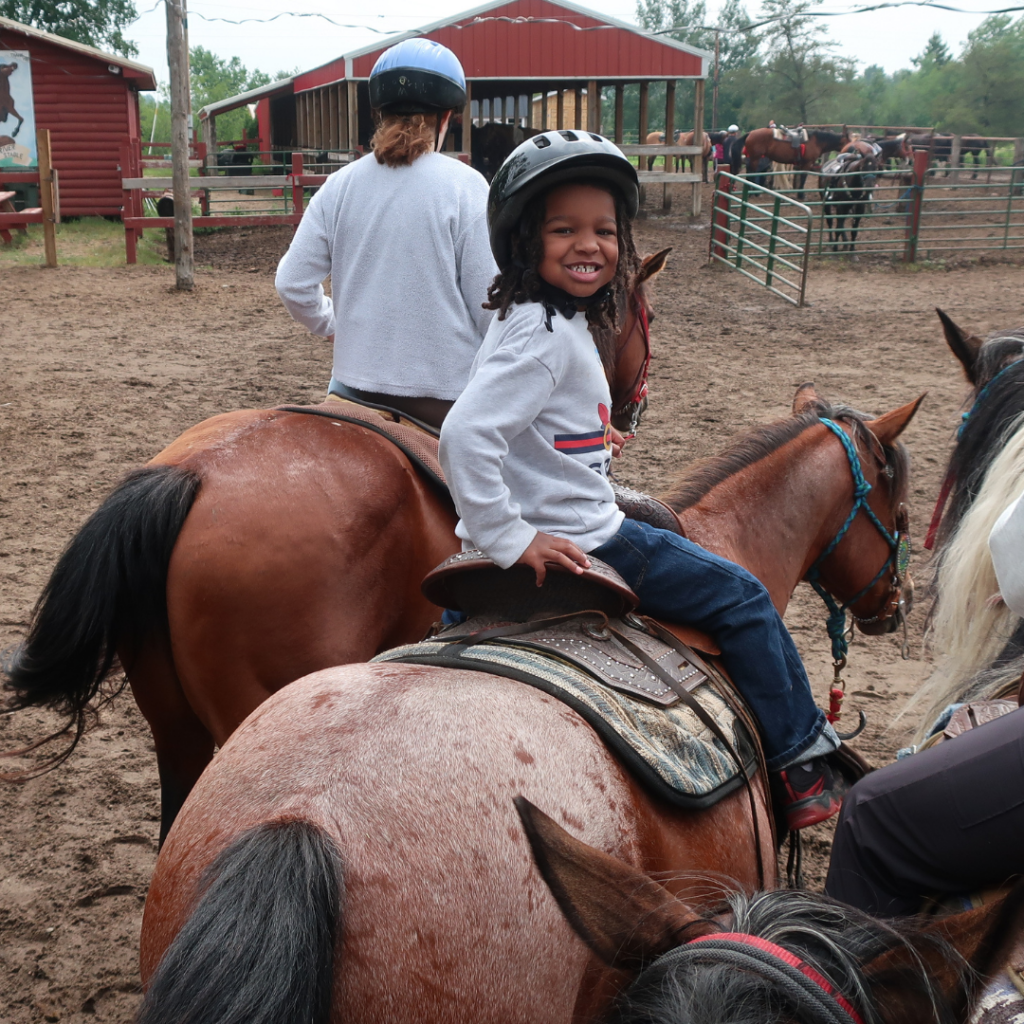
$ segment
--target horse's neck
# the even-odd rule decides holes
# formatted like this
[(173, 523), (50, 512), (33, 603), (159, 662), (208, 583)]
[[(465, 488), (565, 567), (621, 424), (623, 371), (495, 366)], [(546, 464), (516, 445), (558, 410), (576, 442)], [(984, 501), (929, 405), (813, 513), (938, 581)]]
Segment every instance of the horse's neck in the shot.
[(766, 457), (724, 480), (694, 505), (678, 514), (687, 537), (704, 547), (745, 567), (765, 585), (781, 615), (795, 587), (831, 538), (834, 525), (849, 508), (852, 497), (852, 478), (840, 445), (829, 445), (818, 429), (810, 428)]

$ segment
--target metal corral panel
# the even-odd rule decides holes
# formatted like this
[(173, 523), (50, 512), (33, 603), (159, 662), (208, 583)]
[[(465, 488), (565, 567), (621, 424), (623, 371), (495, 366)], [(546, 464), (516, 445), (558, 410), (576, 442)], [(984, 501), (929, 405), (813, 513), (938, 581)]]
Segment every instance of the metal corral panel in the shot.
[(77, 43), (65, 47), (57, 37), (42, 38), (40, 32), (23, 33), (9, 27), (10, 21), (0, 22), (0, 49), (28, 50), (31, 55), (33, 94), (37, 129), (50, 129), (52, 162), (59, 174), (61, 217), (91, 215), (121, 216), (122, 200), (119, 148), (130, 136), (139, 137), (138, 87), (154, 88), (153, 77), (138, 73), (120, 58), (99, 53), (95, 58)]
[[(587, 80), (701, 78), (706, 77), (706, 54), (671, 40), (657, 39), (578, 7), (545, 0), (514, 0), (482, 7), (416, 33), (446, 45), (458, 55), (470, 80), (486, 79)], [(377, 48), (356, 51), (295, 78), (296, 93), (348, 78), (366, 79), (381, 52), (396, 41), (395, 37)]]

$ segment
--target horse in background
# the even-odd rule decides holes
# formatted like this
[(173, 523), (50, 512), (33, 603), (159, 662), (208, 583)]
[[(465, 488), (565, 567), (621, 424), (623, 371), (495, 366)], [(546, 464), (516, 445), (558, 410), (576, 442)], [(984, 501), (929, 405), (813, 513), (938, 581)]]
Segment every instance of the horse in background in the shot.
[(774, 162), (793, 166), (797, 172), (805, 172), (796, 176), (795, 187), (798, 192), (803, 191), (806, 180), (806, 171), (816, 169), (822, 157), (831, 152), (838, 152), (852, 140), (845, 125), (840, 134), (819, 129), (806, 129), (806, 140), (794, 147), (781, 129), (771, 128), (756, 129), (739, 138), (731, 150), (731, 174), (738, 175), (745, 157), (748, 176), (754, 174), (761, 159), (765, 157)]
[[(187, 430), (145, 466), (129, 474), (84, 524), (60, 557), (34, 611), (27, 638), (3, 668), (12, 707), (46, 706), (66, 717), (67, 727), (48, 739), (70, 737), (70, 746), (43, 764), (44, 771), (68, 758), (92, 719), (93, 701), (102, 701), (108, 676), (119, 662), (153, 735), (162, 789), (161, 839), (215, 750), (263, 700), (298, 677), (333, 665), (366, 661), (384, 649), (421, 639), (442, 613), (419, 590), (424, 575), (459, 548), (455, 511), (448, 493), (430, 482), (395, 443), (363, 425), (284, 409), (239, 410), (215, 416)], [(613, 425), (633, 430), (646, 402), (651, 281), (664, 265), (668, 249), (645, 259), (623, 317), (611, 389)]]
[(943, 310), (938, 311), (949, 346), (962, 365), (971, 390), (925, 545), (935, 549), (930, 636), (932, 646), (943, 660), (904, 710), (922, 714), (917, 738), (922, 740), (948, 704), (999, 697), (1016, 689), (1024, 667), (1024, 622), (995, 597), (999, 590), (986, 541), (997, 518), (1024, 488), (1024, 326), (991, 334), (986, 340), (963, 330)]
[(567, 921), (599, 962), (630, 974), (632, 981), (616, 1000), (610, 1019), (617, 1024), (649, 1024), (654, 1021), (705, 1024), (722, 1021), (767, 1021), (806, 1024), (871, 1021), (875, 1024), (926, 1024), (969, 1020), (984, 990), (1009, 961), (1024, 923), (1024, 882), (1019, 882), (1007, 895), (979, 909), (935, 920), (882, 921), (822, 895), (798, 890), (730, 894), (707, 878), (697, 898), (679, 895), (688, 877), (647, 873), (632, 864), (576, 838), (523, 796), (515, 801), (539, 871)]
[[(871, 200), (879, 169), (879, 162), (872, 149), (866, 143), (867, 153), (856, 147), (856, 141), (852, 143), (822, 167), (818, 178), (822, 207), (822, 215), (825, 219), (830, 248), (835, 252), (854, 252), (860, 222)], [(850, 224), (849, 231), (845, 228), (848, 219)]]
[(488, 122), (481, 126), (471, 126), (471, 165), (490, 182), (509, 155), (520, 143), (541, 133), (539, 129), (525, 128), (518, 125), (499, 122)]

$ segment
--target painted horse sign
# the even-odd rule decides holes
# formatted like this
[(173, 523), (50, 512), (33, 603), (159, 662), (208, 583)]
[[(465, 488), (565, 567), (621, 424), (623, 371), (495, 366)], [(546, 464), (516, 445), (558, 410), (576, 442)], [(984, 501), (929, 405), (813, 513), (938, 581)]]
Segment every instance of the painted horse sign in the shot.
[(0, 50), (0, 169), (7, 167), (27, 168), (37, 166), (34, 110), (30, 56), (27, 51)]

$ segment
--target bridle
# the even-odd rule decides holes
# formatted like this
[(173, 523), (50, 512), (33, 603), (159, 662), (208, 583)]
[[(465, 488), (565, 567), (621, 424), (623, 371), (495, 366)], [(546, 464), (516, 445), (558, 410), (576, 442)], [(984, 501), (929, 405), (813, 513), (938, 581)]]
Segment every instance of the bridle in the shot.
[[(862, 626), (886, 620), (896, 615), (904, 630), (901, 654), (905, 661), (910, 657), (903, 591), (909, 568), (910, 550), (909, 513), (902, 503), (896, 515), (896, 532), (891, 534), (868, 504), (868, 497), (873, 487), (864, 476), (859, 456), (851, 438), (834, 420), (823, 417), (819, 421), (840, 439), (847, 458), (854, 485), (852, 509), (840, 529), (807, 571), (804, 578), (822, 599), (828, 611), (826, 629), (831, 642), (834, 676), (828, 720), (833, 723), (839, 720), (845, 684), (841, 674), (847, 663), (848, 646), (847, 611), (854, 621)], [(864, 512), (889, 546), (889, 554), (882, 566), (865, 587), (841, 604), (821, 584), (821, 567), (842, 541), (859, 512)], [(850, 609), (891, 569), (891, 576), (888, 590), (877, 613), (867, 617), (856, 616)], [(884, 470), (891, 480), (894, 471), (889, 464), (885, 464)]]
[(638, 325), (643, 338), (645, 351), (643, 363), (626, 393), (633, 396), (613, 407), (612, 414), (619, 415), (628, 412), (630, 417), (628, 426), (624, 434), (627, 439), (635, 438), (641, 413), (646, 406), (648, 395), (648, 377), (651, 360), (650, 321), (654, 317), (649, 317), (644, 303), (638, 295), (634, 295), (631, 300), (634, 306), (636, 320), (634, 326), (616, 353), (617, 358), (627, 344)]
[(840, 992), (816, 969), (785, 948), (754, 935), (728, 932), (707, 934), (694, 939), (664, 954), (652, 966), (666, 967), (701, 963), (726, 966), (759, 975), (764, 978), (804, 1015), (818, 1024), (863, 1024), (863, 1019), (848, 999)]

